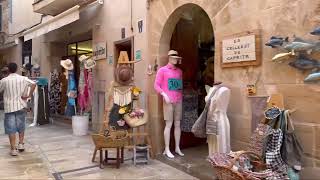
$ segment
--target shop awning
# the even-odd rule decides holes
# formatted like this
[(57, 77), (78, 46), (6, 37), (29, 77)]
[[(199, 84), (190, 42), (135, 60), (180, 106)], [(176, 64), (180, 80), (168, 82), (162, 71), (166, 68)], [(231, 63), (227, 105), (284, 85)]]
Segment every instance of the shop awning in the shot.
[(80, 12), (79, 10), (80, 6), (78, 5), (67, 10), (62, 13), (57, 15), (42, 23), (28, 30), (23, 33), (24, 39), (24, 41), (26, 41), (42, 35), (54, 30), (71, 23), (78, 20), (80, 17)]

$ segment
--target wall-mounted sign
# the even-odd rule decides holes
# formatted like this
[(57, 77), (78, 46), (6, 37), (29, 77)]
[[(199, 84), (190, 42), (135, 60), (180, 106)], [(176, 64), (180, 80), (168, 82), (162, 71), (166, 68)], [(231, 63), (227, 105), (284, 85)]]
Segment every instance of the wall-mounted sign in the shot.
[(141, 56), (141, 50), (137, 50), (135, 53), (135, 60), (137, 61), (141, 61), (142, 57)]
[(143, 20), (139, 20), (138, 23), (138, 32), (141, 33), (143, 32)]
[(111, 64), (109, 65), (113, 64), (113, 56), (111, 54), (108, 58), (108, 64)]
[(93, 49), (93, 59), (96, 60), (106, 59), (107, 55), (106, 43), (102, 42), (100, 43), (98, 43), (94, 44)]
[(260, 31), (256, 30), (255, 31), (236, 34), (226, 38), (221, 42), (222, 52), (221, 61), (222, 67), (232, 67), (245, 66), (260, 65), (261, 63), (261, 46)]
[(125, 37), (125, 28), (121, 28), (121, 38), (124, 39)]

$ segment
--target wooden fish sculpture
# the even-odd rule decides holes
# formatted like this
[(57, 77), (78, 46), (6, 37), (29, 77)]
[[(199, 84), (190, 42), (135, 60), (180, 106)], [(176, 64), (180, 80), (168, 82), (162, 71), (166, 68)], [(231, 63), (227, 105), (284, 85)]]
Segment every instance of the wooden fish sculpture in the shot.
[(284, 42), (288, 42), (288, 37), (284, 38), (280, 37), (272, 36), (269, 41), (270, 42), (268, 42), (264, 45), (269, 46), (273, 48), (274, 48), (282, 46)]
[(302, 55), (301, 55), (294, 61), (289, 63), (289, 65), (293, 67), (303, 71), (306, 70), (316, 70), (314, 69), (319, 70), (320, 68), (320, 62), (319, 62), (316, 60), (310, 59)]
[(311, 33), (310, 31), (310, 34), (320, 36), (320, 27), (315, 28)]
[(320, 80), (320, 72), (315, 72), (317, 73), (312, 73), (307, 76), (304, 80), (305, 82), (309, 82), (316, 81)]
[(276, 62), (274, 61), (280, 62), (284, 60), (286, 60), (290, 58), (291, 55), (292, 57), (292, 53), (290, 52), (288, 53), (280, 53), (276, 55), (272, 58), (272, 61)]

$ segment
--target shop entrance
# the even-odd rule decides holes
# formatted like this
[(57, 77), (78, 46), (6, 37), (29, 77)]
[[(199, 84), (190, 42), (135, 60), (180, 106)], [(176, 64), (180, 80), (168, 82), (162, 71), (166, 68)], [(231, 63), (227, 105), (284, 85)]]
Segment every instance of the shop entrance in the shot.
[[(165, 25), (160, 42), (160, 52), (161, 64), (166, 64), (168, 59), (165, 58), (165, 53), (170, 49), (177, 50), (182, 59), (182, 64), (179, 65), (183, 72), (183, 114), (181, 124), (182, 133), (181, 134), (180, 146), (185, 156), (176, 158), (172, 161), (168, 162), (165, 158), (163, 160), (167, 163), (174, 166), (179, 169), (185, 170), (184, 164), (189, 164), (188, 172), (205, 179), (212, 178), (214, 175), (207, 172), (212, 172), (210, 165), (205, 160), (208, 155), (208, 150), (206, 142), (206, 138), (196, 138), (191, 131), (192, 126), (205, 107), (205, 98), (206, 94), (205, 85), (209, 85), (212, 86), (214, 81), (214, 49), (215, 49), (213, 28), (210, 19), (205, 11), (200, 7), (194, 4), (187, 4), (180, 7), (173, 12)], [(174, 137), (172, 131), (170, 145), (172, 150), (174, 148)]]
[[(79, 58), (81, 55), (92, 56), (92, 51), (93, 53), (92, 46), (92, 40), (84, 40), (86, 41), (81, 41), (68, 44), (67, 47), (67, 56), (63, 56), (62, 59), (70, 59), (72, 62), (74, 66), (74, 70), (76, 86), (78, 88), (79, 84), (80, 72), (84, 71), (83, 66), (81, 69)], [(70, 114), (66, 113), (67, 99), (68, 99), (67, 95), (68, 81), (65, 77), (66, 76), (62, 76), (61, 79), (61, 86), (62, 84), (61, 91), (61, 107), (60, 113), (63, 115), (70, 116)], [(92, 112), (91, 108), (86, 108), (83, 113), (89, 114), (90, 116)], [(75, 109), (79, 110), (78, 98), (77, 97), (76, 102), (77, 108)], [(63, 67), (61, 67), (61, 72), (65, 71)], [(91, 73), (91, 70), (87, 70), (90, 71)], [(91, 120), (91, 119), (92, 118), (88, 119)]]
[(204, 98), (206, 97), (205, 85), (209, 85), (212, 86), (214, 79), (213, 75), (214, 65), (213, 61), (214, 59), (214, 40), (212, 26), (209, 18), (203, 10), (194, 8), (191, 11), (185, 12), (176, 25), (170, 41), (170, 49), (177, 50), (182, 59), (182, 64), (179, 65), (183, 72), (183, 98), (184, 96), (183, 105), (183, 115), (181, 123), (182, 132), (181, 141), (181, 149), (202, 145), (206, 143), (206, 139), (193, 137), (195, 136), (190, 132), (193, 124), (204, 108), (205, 104)]

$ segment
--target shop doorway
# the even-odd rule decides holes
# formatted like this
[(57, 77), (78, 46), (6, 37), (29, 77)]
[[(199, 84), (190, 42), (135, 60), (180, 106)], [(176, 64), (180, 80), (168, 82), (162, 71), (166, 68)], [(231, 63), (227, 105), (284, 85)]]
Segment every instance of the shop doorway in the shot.
[(127, 51), (129, 58), (130, 62), (131, 61), (135, 60), (132, 58), (134, 57), (133, 54), (134, 50), (133, 47), (134, 49), (133, 43), (134, 45), (134, 38), (132, 37), (131, 37), (118, 41), (114, 42), (114, 62), (115, 60), (114, 64), (115, 66), (117, 65), (117, 61), (119, 57), (120, 51)]
[(190, 131), (193, 124), (196, 119), (201, 113), (204, 108), (205, 104), (204, 100), (206, 95), (205, 85), (212, 85), (214, 80), (213, 72), (214, 74), (214, 39), (212, 27), (210, 20), (206, 13), (201, 9), (195, 8), (184, 13), (177, 23), (173, 32), (170, 42), (170, 49), (177, 50), (182, 59), (182, 64), (179, 65), (183, 72), (183, 84), (184, 90), (183, 94), (184, 98), (183, 103), (183, 115), (181, 124), (182, 128), (182, 133), (180, 145), (182, 149), (191, 147), (200, 146), (206, 143), (206, 139), (202, 138), (196, 138)]
[[(93, 49), (92, 48), (92, 40), (83, 40), (85, 41), (80, 41), (72, 43), (67, 44), (67, 55), (62, 57), (62, 60), (69, 59), (71, 60), (74, 66), (74, 68), (76, 87), (78, 88), (79, 79), (81, 70), (80, 63), (79, 58), (81, 55), (92, 56)], [(67, 96), (68, 80), (67, 80), (64, 75), (61, 79), (61, 86), (62, 84), (61, 91), (61, 111), (60, 111), (62, 115), (67, 115), (65, 110), (67, 105), (67, 101), (68, 97)], [(91, 117), (92, 109), (86, 109), (84, 113), (86, 113)], [(80, 108), (78, 103), (78, 99), (76, 99), (77, 110), (81, 109)], [(62, 66), (61, 69), (61, 73), (65, 71)], [(90, 122), (92, 118), (89, 118)], [(87, 70), (90, 71), (92, 70)]]
[[(192, 126), (204, 108), (205, 104), (205, 98), (206, 94), (205, 85), (212, 85), (214, 81), (214, 56), (215, 42), (212, 24), (210, 19), (206, 12), (198, 5), (190, 3), (177, 8), (169, 17), (162, 32), (159, 50), (160, 64), (164, 65), (168, 62), (166, 54), (170, 48), (171, 49), (177, 50), (182, 59), (182, 64), (178, 66), (183, 70), (183, 115), (181, 123), (182, 130), (180, 144), (182, 151), (185, 155), (184, 157), (177, 157), (172, 160), (168, 160), (161, 155), (159, 159), (181, 170), (186, 170), (185, 165), (188, 165), (187, 172), (201, 179), (209, 179), (215, 176), (214, 175), (208, 162), (205, 160), (208, 155), (208, 150), (206, 142), (206, 138), (196, 138), (191, 131)], [(174, 137), (172, 132), (170, 144), (171, 149), (174, 149)]]

